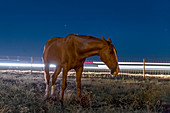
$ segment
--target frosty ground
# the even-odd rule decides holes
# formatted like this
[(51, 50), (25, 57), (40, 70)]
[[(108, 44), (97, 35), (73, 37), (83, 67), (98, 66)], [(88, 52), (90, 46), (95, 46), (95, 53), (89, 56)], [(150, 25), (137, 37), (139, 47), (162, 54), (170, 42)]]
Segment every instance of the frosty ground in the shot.
[(66, 113), (90, 113), (104, 113), (102, 112), (110, 113), (110, 112), (114, 113), (124, 112), (128, 113), (135, 112), (170, 112), (170, 80), (168, 77), (167, 79), (155, 77), (148, 77), (144, 80), (142, 76), (134, 76), (120, 75), (112, 77), (103, 78), (99, 77), (92, 76), (87, 78), (88, 77), (82, 77), (82, 103), (78, 103), (76, 99), (76, 80), (74, 76), (68, 77), (67, 88), (65, 92), (64, 101), (64, 110), (62, 110), (60, 104), (59, 100), (59, 96), (61, 88), (60, 87), (62, 79), (59, 75), (56, 85), (56, 95), (57, 99), (55, 101), (51, 100), (44, 101), (45, 85), (43, 75), (42, 73), (34, 73), (30, 76), (30, 72), (16, 71), (1, 71), (0, 76), (0, 112), (31, 112), (40, 113), (44, 112), (51, 113), (65, 112)]

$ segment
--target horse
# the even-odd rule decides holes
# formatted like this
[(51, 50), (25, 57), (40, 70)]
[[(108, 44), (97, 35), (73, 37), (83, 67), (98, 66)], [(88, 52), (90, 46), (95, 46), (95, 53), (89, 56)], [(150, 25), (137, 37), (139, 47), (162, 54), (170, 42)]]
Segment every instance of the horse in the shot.
[(52, 39), (48, 40), (46, 44), (45, 45), (43, 55), (43, 59), (45, 66), (44, 73), (44, 77), (46, 85), (45, 94), (45, 98), (49, 98), (49, 80), (50, 82), (49, 65), (50, 63), (56, 64), (56, 68), (52, 77), (51, 96), (55, 98), (55, 83), (57, 79), (57, 77), (61, 71), (61, 69), (63, 69), (62, 78), (62, 82), (61, 89), (62, 89), (60, 97), (60, 101), (63, 106), (63, 100), (64, 92), (66, 88), (67, 84), (67, 75), (69, 70), (74, 69), (76, 72), (76, 80), (77, 94), (78, 100), (82, 101), (81, 100), (81, 78), (83, 70), (83, 65), (87, 57), (94, 56), (99, 56), (101, 60), (105, 63), (110, 70), (112, 75), (117, 75), (119, 72), (119, 67), (117, 57), (117, 52), (115, 48), (112, 43), (110, 38), (109, 37), (107, 41), (102, 35), (102, 39), (97, 38), (90, 35), (82, 35), (70, 34), (65, 37), (66, 38), (53, 37)]

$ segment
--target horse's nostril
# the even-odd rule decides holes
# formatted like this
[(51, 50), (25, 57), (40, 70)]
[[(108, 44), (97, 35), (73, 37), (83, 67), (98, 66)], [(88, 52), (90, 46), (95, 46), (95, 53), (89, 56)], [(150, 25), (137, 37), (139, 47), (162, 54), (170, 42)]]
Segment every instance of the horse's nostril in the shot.
[(118, 74), (120, 70), (119, 67), (120, 66), (115, 66), (117, 67), (113, 67), (111, 70), (111, 74), (114, 75)]
[(111, 73), (114, 73), (116, 71), (117, 67), (114, 67), (111, 69)]

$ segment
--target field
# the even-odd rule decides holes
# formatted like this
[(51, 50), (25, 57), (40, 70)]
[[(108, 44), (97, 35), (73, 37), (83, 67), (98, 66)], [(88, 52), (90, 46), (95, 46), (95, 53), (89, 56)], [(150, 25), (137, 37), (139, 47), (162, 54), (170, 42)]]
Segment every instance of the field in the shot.
[(147, 113), (154, 112), (162, 112), (166, 113), (170, 112), (170, 79), (156, 78), (152, 77), (146, 77), (145, 81), (142, 77), (129, 76), (131, 77), (125, 75), (121, 76), (117, 76), (110, 78), (97, 78), (93, 77), (89, 78), (82, 78), (82, 102), (78, 103), (76, 99), (76, 86), (75, 77), (68, 77), (67, 88), (65, 92), (64, 101), (64, 109), (61, 109), (59, 98), (59, 94), (61, 89), (60, 87), (62, 78), (59, 75), (56, 85), (56, 95), (57, 99), (55, 101), (51, 100), (44, 101), (45, 85), (43, 75), (42, 73), (34, 73), (30, 76), (30, 72), (25, 72), (14, 71), (10, 72), (0, 72), (0, 113), (13, 112), (19, 112), (23, 113), (29, 112), (34, 113), (57, 113), (61, 112), (70, 113), (123, 113), (121, 112), (129, 113), (133, 112), (138, 113), (149, 112)]

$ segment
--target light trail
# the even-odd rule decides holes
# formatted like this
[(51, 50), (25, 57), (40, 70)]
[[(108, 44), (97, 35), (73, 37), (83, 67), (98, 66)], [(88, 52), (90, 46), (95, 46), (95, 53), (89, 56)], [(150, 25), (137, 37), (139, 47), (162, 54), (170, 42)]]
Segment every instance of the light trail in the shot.
[[(44, 66), (44, 64), (38, 64), (24, 63), (0, 63), (0, 66), (3, 67), (38, 67), (43, 68)], [(56, 67), (56, 65), (52, 64), (50, 64), (50, 67)]]
[[(143, 65), (143, 62), (118, 62), (119, 65), (124, 65), (122, 64), (129, 65), (127, 64), (134, 65)], [(146, 65), (169, 65), (170, 67), (170, 63), (155, 63), (149, 62), (145, 62)], [(103, 62), (92, 62), (95, 64), (106, 64)]]
[[(143, 70), (143, 62), (119, 62), (120, 71), (121, 70)], [(18, 67), (23, 67), (32, 68), (30, 67), (35, 68), (43, 68), (44, 66), (44, 64), (36, 63), (38, 64), (24, 63), (0, 63), (0, 67), (15, 67), (13, 68)], [(164, 70), (168, 71), (169, 70), (170, 72), (170, 63), (152, 63), (146, 62), (145, 65), (145, 70)], [(93, 70), (109, 70), (109, 68), (102, 62), (85, 62), (85, 64), (93, 64), (91, 65), (95, 64), (95, 66), (84, 66), (84, 69)], [(57, 66), (53, 64), (50, 64), (51, 69), (52, 68), (54, 68)]]

